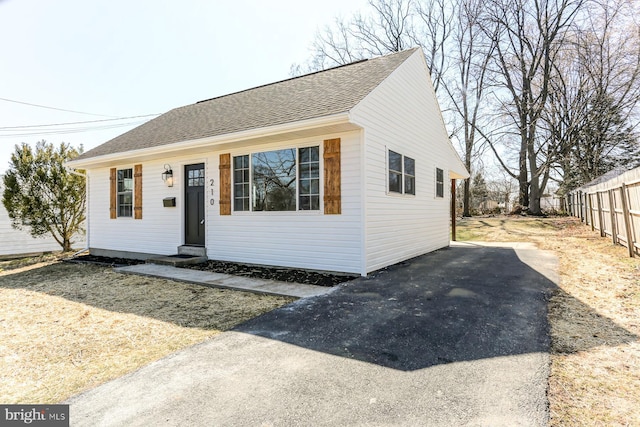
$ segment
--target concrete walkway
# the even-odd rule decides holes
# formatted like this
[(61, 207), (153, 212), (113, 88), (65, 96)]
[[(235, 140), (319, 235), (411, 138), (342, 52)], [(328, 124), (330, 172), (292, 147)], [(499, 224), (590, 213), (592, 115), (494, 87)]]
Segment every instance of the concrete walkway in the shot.
[(303, 298), (321, 295), (330, 292), (334, 288), (321, 286), (301, 284), (246, 277), (182, 268), (146, 263), (116, 268), (115, 271), (127, 274), (132, 274), (169, 279), (215, 287), (225, 288), (257, 293)]
[(72, 426), (213, 426), (280, 426), (301, 425), (328, 426), (344, 425), (353, 426), (546, 426), (549, 418), (546, 394), (549, 371), (549, 343), (545, 304), (557, 278), (555, 257), (526, 245), (495, 247), (475, 245), (456, 245), (400, 264), (366, 278), (360, 278), (337, 287), (332, 293), (300, 300), (252, 320), (230, 331), (68, 400)]

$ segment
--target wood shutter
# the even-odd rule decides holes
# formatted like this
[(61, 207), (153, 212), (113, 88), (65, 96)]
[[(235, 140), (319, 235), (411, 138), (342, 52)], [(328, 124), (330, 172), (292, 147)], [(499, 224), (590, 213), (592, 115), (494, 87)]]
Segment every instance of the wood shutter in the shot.
[(111, 168), (110, 171), (110, 206), (109, 204), (110, 219), (117, 219), (117, 172), (116, 168)]
[(340, 138), (324, 140), (324, 151), (323, 155), (324, 163), (324, 214), (341, 214), (341, 171)]
[(142, 219), (142, 164), (134, 165), (134, 219)]
[(220, 155), (219, 169), (220, 179), (220, 215), (231, 215), (231, 157), (229, 153)]

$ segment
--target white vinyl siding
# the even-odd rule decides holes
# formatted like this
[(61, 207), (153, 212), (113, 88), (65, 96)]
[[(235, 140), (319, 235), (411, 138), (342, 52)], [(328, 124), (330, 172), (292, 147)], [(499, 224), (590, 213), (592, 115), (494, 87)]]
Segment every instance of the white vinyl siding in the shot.
[[(366, 271), (370, 272), (388, 265), (449, 245), (449, 213), (448, 194), (445, 187), (444, 198), (435, 198), (435, 165), (445, 166), (444, 179), (448, 179), (448, 169), (456, 169), (460, 162), (454, 156), (428, 76), (428, 71), (421, 55), (415, 54), (409, 58), (358, 105), (352, 113), (353, 120), (365, 128), (365, 179), (365, 241)], [(411, 197), (389, 197), (388, 192), (388, 149), (415, 160), (414, 185), (416, 195)]]
[[(143, 163), (143, 220), (124, 218), (117, 221), (109, 220), (109, 200), (104, 195), (109, 193), (109, 168), (91, 169), (90, 174), (90, 195), (91, 247), (99, 250), (120, 251), (129, 253), (169, 255), (177, 253), (177, 247), (184, 243), (184, 164), (205, 163), (205, 221), (207, 255), (210, 259), (361, 274), (361, 249), (362, 245), (360, 195), (361, 183), (360, 167), (361, 139), (359, 130), (346, 133), (245, 147), (240, 149), (212, 151), (205, 157), (180, 157)], [(342, 215), (326, 215), (320, 210), (253, 212), (232, 211), (231, 215), (219, 215), (219, 155), (230, 152), (232, 158), (251, 152), (318, 146), (322, 152), (322, 140), (341, 137), (342, 195)], [(170, 164), (174, 174), (174, 187), (168, 188), (161, 178), (164, 164)], [(176, 197), (176, 207), (164, 208), (162, 200), (167, 197)], [(321, 166), (319, 181), (324, 180)]]
[[(317, 146), (322, 154), (322, 140), (341, 137), (342, 201), (342, 215), (324, 215), (322, 206), (317, 210), (254, 212), (234, 212), (228, 216), (220, 216), (215, 209), (207, 230), (208, 242), (207, 246), (208, 256), (213, 259), (320, 270), (361, 273), (361, 224), (360, 191), (361, 186), (360, 171), (360, 131), (315, 138), (250, 147), (250, 151), (260, 151)], [(231, 157), (245, 155), (248, 149), (231, 150)], [(216, 163), (212, 168), (217, 170), (218, 156), (221, 152), (216, 152), (212, 158)], [(323, 182), (322, 166), (320, 167), (319, 182)]]
[[(142, 185), (144, 189), (142, 204), (144, 215), (141, 220), (123, 217), (115, 221), (109, 219), (109, 198), (104, 196), (109, 194), (109, 167), (89, 170), (89, 200), (90, 244), (91, 248), (142, 254), (169, 255), (177, 253), (177, 247), (184, 243), (184, 224), (183, 220), (184, 208), (184, 165), (205, 162), (206, 158), (200, 157), (180, 157), (143, 163)], [(174, 187), (168, 187), (162, 179), (165, 164), (170, 164), (173, 172)], [(164, 207), (163, 198), (176, 197), (176, 207)], [(205, 194), (205, 209), (209, 208), (208, 198)], [(125, 164), (116, 168), (121, 169), (132, 167)], [(217, 169), (214, 176), (217, 182)]]

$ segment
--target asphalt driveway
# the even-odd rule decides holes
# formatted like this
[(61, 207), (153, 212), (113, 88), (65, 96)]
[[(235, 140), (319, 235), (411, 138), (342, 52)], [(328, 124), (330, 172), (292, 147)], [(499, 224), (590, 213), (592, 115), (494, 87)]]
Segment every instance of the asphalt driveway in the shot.
[(549, 366), (546, 300), (556, 283), (556, 258), (525, 243), (502, 247), (462, 244), (428, 254), (342, 286), (329, 294), (303, 299), (255, 319), (213, 339), (155, 362), (136, 372), (70, 399), (71, 425), (235, 425), (242, 426), (321, 425), (426, 425), (431, 426), (480, 425), (546, 425), (548, 420), (546, 393)]

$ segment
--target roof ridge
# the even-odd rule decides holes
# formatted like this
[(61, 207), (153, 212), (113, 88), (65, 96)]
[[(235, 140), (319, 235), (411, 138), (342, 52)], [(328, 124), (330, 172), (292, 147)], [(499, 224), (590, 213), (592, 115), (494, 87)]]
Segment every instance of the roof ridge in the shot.
[(198, 101), (191, 105), (194, 105), (203, 103), (250, 91), (298, 79), (346, 67), (366, 62), (380, 59), (413, 50), (419, 49), (419, 47), (414, 47), (412, 48), (398, 51), (370, 58), (366, 58), (354, 61), (346, 64), (342, 64), (332, 67), (307, 73), (299, 76), (294, 76), (281, 80), (264, 84), (249, 88), (237, 91)]

